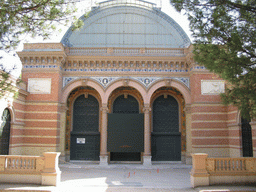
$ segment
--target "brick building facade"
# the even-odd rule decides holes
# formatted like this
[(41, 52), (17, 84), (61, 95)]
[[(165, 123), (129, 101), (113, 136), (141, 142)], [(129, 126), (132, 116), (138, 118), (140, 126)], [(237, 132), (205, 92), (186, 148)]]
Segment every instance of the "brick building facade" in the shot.
[[(219, 94), (225, 90), (225, 82), (217, 76), (194, 62), (192, 52), (193, 48), (188, 37), (178, 24), (151, 3), (127, 0), (125, 4), (120, 1), (109, 1), (101, 3), (91, 11), (89, 17), (82, 17), (85, 24), (79, 31), (72, 31), (72, 26), (67, 32), (60, 43), (45, 43), (25, 44), (23, 51), (18, 53), (23, 65), (22, 74), (23, 82), (20, 86), (20, 95), (11, 105), (2, 107), (8, 109), (11, 117), (10, 130), (9, 154), (40, 155), (46, 151), (60, 151), (62, 159), (69, 160), (76, 160), (99, 161), (102, 165), (113, 162), (130, 161), (141, 162), (146, 165), (158, 161), (180, 161), (191, 164), (191, 153), (199, 153), (204, 152), (213, 157), (239, 157), (247, 154), (256, 156), (256, 126), (255, 121), (250, 122), (251, 135), (244, 136), (239, 111), (235, 107), (222, 105)], [(249, 144), (244, 141), (251, 140)]]

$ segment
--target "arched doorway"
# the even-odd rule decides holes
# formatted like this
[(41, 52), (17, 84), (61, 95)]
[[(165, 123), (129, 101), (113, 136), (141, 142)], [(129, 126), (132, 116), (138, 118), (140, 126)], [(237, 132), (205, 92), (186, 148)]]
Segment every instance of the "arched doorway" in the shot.
[(247, 120), (243, 118), (241, 120), (242, 139), (242, 147), (243, 157), (253, 157), (253, 153), (252, 140), (252, 135), (250, 121)]
[(112, 109), (112, 113), (108, 114), (108, 150), (110, 153), (110, 161), (141, 161), (141, 154), (144, 150), (144, 114), (140, 113), (139, 104), (135, 97), (128, 94), (121, 94), (114, 100)]
[(71, 137), (70, 158), (72, 160), (99, 160), (100, 146), (99, 120), (99, 103), (97, 99), (93, 96), (87, 93), (86, 93), (77, 97), (74, 102), (73, 107), (73, 115), (72, 124), (73, 124), (71, 133)]
[(181, 161), (181, 132), (179, 126), (179, 105), (177, 101), (174, 97), (170, 95), (165, 94), (159, 96), (154, 100), (152, 108), (153, 108), (153, 128), (152, 135), (151, 139), (152, 161)]
[(1, 117), (0, 135), (0, 155), (8, 155), (9, 153), (9, 148), (10, 132), (10, 126), (11, 118), (10, 111), (6, 108), (3, 112), (3, 113)]

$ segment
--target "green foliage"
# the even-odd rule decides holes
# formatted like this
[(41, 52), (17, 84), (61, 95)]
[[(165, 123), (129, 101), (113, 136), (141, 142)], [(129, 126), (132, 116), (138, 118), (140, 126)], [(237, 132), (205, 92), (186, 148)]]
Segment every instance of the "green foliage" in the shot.
[(221, 95), (224, 104), (232, 104), (238, 107), (243, 117), (247, 119), (251, 119), (256, 118), (256, 35), (256, 0), (170, 0), (171, 3), (178, 11), (185, 10), (190, 22), (190, 28), (193, 34), (194, 40), (194, 57), (195, 61), (204, 66), (212, 72), (216, 73), (225, 80), (231, 85), (226, 87), (225, 93)]
[[(76, 29), (82, 26), (84, 23), (72, 15), (76, 12), (75, 2), (78, 0), (7, 0), (0, 0), (0, 50), (3, 50), (7, 52), (14, 50), (20, 42), (22, 37), (27, 37), (24, 35), (29, 35), (33, 37), (41, 36), (45, 39), (49, 37), (52, 33), (58, 29), (58, 25), (68, 25), (72, 22), (74, 22), (74, 28)], [(14, 82), (10, 76), (10, 71), (3, 70), (4, 65), (8, 65), (8, 63), (3, 63), (1, 67), (0, 74), (0, 99), (8, 94), (12, 93), (17, 97), (17, 89)]]
[(44, 39), (49, 37), (57, 28), (60, 23), (68, 26), (69, 22), (75, 21), (76, 28), (82, 25), (82, 22), (77, 20), (76, 18), (72, 16), (76, 10), (75, 4), (76, 0), (28, 0), (0, 0), (0, 49), (10, 50), (14, 48), (19, 44), (21, 36), (25, 34), (31, 35), (33, 37), (38, 36), (42, 36)]
[(4, 71), (1, 71), (0, 74), (0, 98), (3, 98), (5, 96), (9, 97), (9, 94), (15, 98), (19, 97), (18, 96), (18, 94), (17, 90), (18, 90), (16, 85), (18, 85), (21, 81), (20, 79), (16, 80), (16, 79), (11, 78), (9, 73)]

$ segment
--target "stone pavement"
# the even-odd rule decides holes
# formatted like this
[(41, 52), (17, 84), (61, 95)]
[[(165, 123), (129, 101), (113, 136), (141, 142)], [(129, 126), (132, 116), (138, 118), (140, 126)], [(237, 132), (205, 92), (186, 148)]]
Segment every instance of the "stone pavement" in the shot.
[(178, 163), (168, 164), (156, 164), (149, 167), (144, 167), (143, 165), (135, 164), (112, 164), (106, 167), (102, 167), (95, 164), (86, 164), (77, 162), (73, 163), (60, 164), (60, 169), (62, 172), (60, 185), (56, 187), (25, 184), (0, 184), (0, 191), (52, 191), (71, 192), (69, 191), (106, 192), (147, 192), (145, 191), (154, 192), (175, 192), (173, 191), (189, 192), (230, 191), (256, 191), (256, 186), (218, 186), (200, 187), (193, 189), (190, 185), (190, 177), (189, 173), (191, 169), (191, 165), (186, 165)]

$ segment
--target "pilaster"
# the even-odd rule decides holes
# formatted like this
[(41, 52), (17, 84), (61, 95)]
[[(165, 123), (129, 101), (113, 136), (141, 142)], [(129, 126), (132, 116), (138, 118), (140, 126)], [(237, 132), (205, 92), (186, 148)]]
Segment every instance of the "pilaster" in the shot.
[(192, 151), (192, 142), (191, 125), (191, 106), (190, 104), (186, 104), (184, 111), (185, 111), (186, 117), (186, 156), (185, 163), (191, 165), (192, 163), (192, 159), (191, 155)]
[(104, 166), (108, 165), (108, 161), (107, 144), (107, 114), (109, 110), (107, 106), (107, 104), (102, 104), (101, 110), (102, 112), (102, 125), (100, 133), (100, 161), (100, 165)]
[(255, 119), (250, 122), (252, 135), (252, 139), (253, 153), (253, 157), (256, 157), (256, 119)]
[(144, 112), (144, 150), (143, 161), (143, 165), (148, 166), (152, 165), (151, 164), (151, 137), (150, 120), (150, 114), (151, 108), (149, 107), (149, 103), (148, 105), (145, 105), (143, 110)]

